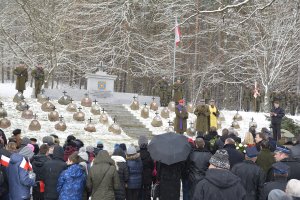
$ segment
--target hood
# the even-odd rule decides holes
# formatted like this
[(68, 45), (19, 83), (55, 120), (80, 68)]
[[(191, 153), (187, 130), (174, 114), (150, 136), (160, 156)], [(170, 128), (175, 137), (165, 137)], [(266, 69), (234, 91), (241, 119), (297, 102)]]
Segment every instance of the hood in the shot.
[(120, 156), (112, 156), (111, 158), (117, 163), (123, 163), (121, 162), (126, 163), (126, 159), (125, 161), (124, 157)]
[(41, 154), (33, 156), (33, 160), (32, 164), (37, 167), (39, 167), (39, 168), (43, 166), (46, 161), (49, 160), (47, 156), (46, 155), (42, 155)]
[(23, 159), (23, 156), (17, 153), (15, 153), (11, 155), (10, 158), (10, 164), (12, 164), (21, 163)]
[(69, 166), (66, 173), (68, 177), (69, 176), (75, 178), (80, 177), (85, 173), (83, 167), (81, 165), (77, 164), (72, 164), (74, 165)]
[(206, 173), (205, 179), (211, 183), (212, 184), (219, 188), (228, 188), (239, 183), (240, 182), (240, 178), (235, 175), (228, 170), (218, 169), (209, 169)]
[(136, 160), (140, 159), (140, 153), (138, 153), (131, 155), (127, 155), (127, 160)]
[(62, 147), (57, 145), (54, 147), (53, 154), (53, 158), (55, 159), (59, 159), (63, 160), (64, 156), (64, 151)]
[(114, 165), (114, 161), (111, 158), (106, 150), (103, 150), (99, 152), (94, 160), (94, 164), (97, 165), (97, 164), (106, 163), (112, 165)]

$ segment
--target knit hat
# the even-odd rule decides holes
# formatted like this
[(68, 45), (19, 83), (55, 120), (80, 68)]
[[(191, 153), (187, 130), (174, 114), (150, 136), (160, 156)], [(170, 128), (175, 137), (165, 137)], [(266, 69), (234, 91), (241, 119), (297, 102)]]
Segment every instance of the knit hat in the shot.
[(136, 148), (132, 145), (130, 145), (127, 150), (127, 155), (132, 155), (137, 153)]
[(228, 170), (230, 169), (229, 156), (227, 151), (223, 149), (224, 150), (217, 150), (215, 154), (210, 158), (209, 163), (215, 166), (216, 167), (224, 169), (228, 169)]
[(79, 150), (78, 156), (82, 158), (83, 160), (88, 161), (88, 154), (86, 152), (86, 148), (85, 147), (81, 147)]
[(56, 143), (54, 143), (54, 138), (51, 136), (46, 136), (42, 138), (42, 142), (46, 144), (48, 144), (48, 146), (52, 146)]
[(31, 144), (26, 145), (32, 150), (33, 153), (35, 148), (35, 147)]
[(34, 154), (32, 150), (31, 151), (30, 147), (26, 146), (24, 147), (20, 150), (19, 154), (26, 158), (32, 159), (30, 158), (32, 158)]
[(284, 191), (277, 189), (275, 189), (271, 191), (268, 196), (268, 200), (292, 200), (292, 197), (288, 196)]
[(102, 150), (104, 146), (102, 141), (98, 140), (100, 141), (97, 141), (97, 148), (102, 148)]
[(300, 197), (300, 180), (294, 179), (292, 179), (288, 181), (286, 188), (286, 193), (291, 196), (294, 197)]
[(114, 146), (114, 150), (115, 149), (119, 148), (119, 144), (116, 143)]
[(246, 150), (246, 154), (248, 158), (252, 158), (257, 157), (259, 152), (258, 152), (256, 147), (255, 146), (253, 147), (247, 147)]
[(94, 152), (94, 147), (92, 146), (86, 146), (86, 151), (90, 153)]
[(113, 153), (114, 156), (120, 156), (124, 158), (126, 158), (125, 152), (120, 148), (116, 148)]
[(148, 138), (145, 136), (143, 135), (139, 137), (138, 141), (138, 145), (141, 146), (143, 144), (148, 144)]
[(23, 137), (21, 142), (21, 146), (26, 146), (31, 143), (31, 140), (29, 138), (25, 137)]

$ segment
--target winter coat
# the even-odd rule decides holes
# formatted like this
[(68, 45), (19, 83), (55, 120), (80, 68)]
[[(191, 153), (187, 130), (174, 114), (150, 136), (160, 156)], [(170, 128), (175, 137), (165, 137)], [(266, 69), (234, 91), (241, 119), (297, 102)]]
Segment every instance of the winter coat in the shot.
[[(32, 161), (32, 165), (33, 171), (36, 175), (36, 181), (41, 181), (43, 176), (42, 173), (43, 167), (46, 162), (46, 161), (51, 160), (45, 155), (39, 154), (35, 156), (34, 156)], [(33, 187), (33, 193), (34, 197), (40, 197), (38, 198), (43, 199), (43, 192), (41, 195), (40, 190), (40, 182)]]
[(94, 163), (90, 170), (87, 180), (87, 187), (89, 192), (91, 192), (92, 200), (114, 200), (115, 198), (114, 190), (116, 190), (120, 188), (120, 182), (117, 170), (114, 161), (110, 158), (108, 153), (106, 152), (108, 151), (100, 151), (94, 160)]
[(289, 169), (288, 178), (287, 178), (288, 180), (292, 179), (296, 179), (300, 180), (300, 162), (294, 159), (290, 158), (286, 158), (280, 161), (281, 162), (289, 166), (290, 167)]
[(151, 157), (149, 152), (148, 151), (146, 147), (141, 147), (139, 154), (140, 152), (140, 154), (143, 166), (142, 179), (142, 185), (151, 185), (152, 183), (152, 173), (154, 169), (154, 162)]
[(240, 144), (241, 142), (241, 138), (237, 136), (234, 134), (229, 134), (229, 138), (232, 138), (235, 142)]
[(219, 169), (208, 169), (208, 170), (204, 179), (197, 184), (192, 200), (221, 200), (219, 199), (226, 200), (244, 200), (246, 196), (246, 192), (241, 183), (241, 182), (240, 178), (235, 175), (231, 172), (227, 170)]
[(29, 172), (20, 166), (24, 158), (23, 156), (17, 153), (15, 153), (11, 155), (10, 159), (9, 166), (7, 169), (8, 178), (9, 186), (9, 192), (10, 200), (14, 200), (29, 199), (30, 197), (30, 188), (35, 185), (35, 180), (30, 178), (29, 177)]
[(78, 164), (74, 164), (70, 166), (60, 174), (57, 185), (57, 191), (59, 194), (59, 200), (82, 200), (82, 197), (83, 193), (86, 183), (86, 175), (84, 169)]
[(205, 174), (209, 166), (209, 159), (210, 159), (212, 155), (208, 150), (196, 149), (190, 154), (189, 159), (189, 169), (188, 167), (189, 175), (189, 180), (191, 184), (191, 193), (192, 195), (195, 188), (199, 181), (201, 181), (205, 176)]
[(181, 133), (186, 132), (187, 128), (187, 124), (188, 114), (187, 110), (185, 106), (177, 105), (175, 108), (175, 112), (176, 116), (174, 122), (174, 131), (178, 133)]
[(210, 127), (213, 127), (218, 128), (217, 121), (218, 121), (217, 119), (219, 115), (220, 114), (218, 108), (217, 110), (216, 106), (212, 107), (211, 104), (209, 107), (210, 115), (209, 117)]
[(300, 161), (300, 144), (298, 144), (296, 145), (291, 148), (292, 156), (293, 158), (299, 161)]
[(240, 151), (236, 150), (236, 146), (232, 144), (226, 144), (224, 147), (224, 148), (228, 153), (229, 157), (230, 167), (232, 168), (235, 164), (243, 162), (244, 158), (243, 152), (242, 154)]
[(278, 115), (276, 116), (272, 116), (271, 118), (271, 122), (272, 124), (276, 124), (281, 123), (282, 119), (285, 115), (285, 113), (284, 109), (283, 109), (280, 107), (276, 108), (274, 106), (271, 110), (271, 112), (275, 113)]
[[(7, 172), (7, 167), (1, 165), (1, 162), (0, 165), (0, 172), (2, 175), (2, 179), (3, 177), (2, 183), (0, 185), (0, 200), (2, 196), (8, 194), (9, 190), (8, 189), (8, 183), (9, 185), (8, 181)], [(4, 157), (10, 158), (11, 154), (10, 152), (3, 148), (0, 148), (0, 159), (1, 161), (1, 156), (6, 156)]]
[(174, 92), (174, 96), (173, 99), (176, 104), (177, 102), (178, 104), (179, 100), (183, 99), (183, 83), (174, 83), (173, 88)]
[(240, 177), (242, 185), (243, 185), (246, 191), (246, 200), (258, 200), (262, 192), (262, 190), (265, 180), (266, 175), (260, 167), (256, 165), (253, 161), (246, 160), (241, 163), (236, 164), (232, 169), (232, 173)]
[(217, 140), (219, 136), (218, 135), (217, 131), (210, 131), (208, 134), (204, 135), (203, 140), (204, 138), (205, 144), (205, 148), (210, 151), (210, 152), (214, 154), (216, 150), (215, 147), (215, 143)]
[(214, 149), (216, 150), (223, 149), (225, 142), (225, 140), (230, 136), (222, 136), (216, 140)]
[(127, 184), (129, 177), (128, 166), (127, 168), (126, 160), (121, 156), (112, 156), (111, 158), (115, 161), (116, 165), (116, 167), (119, 177), (120, 182), (120, 186), (118, 190), (117, 188), (115, 191), (115, 199), (118, 200), (125, 200), (126, 196), (125, 188), (125, 184)]
[(46, 161), (43, 167), (42, 171), (41, 178), (44, 182), (45, 186), (44, 197), (45, 200), (54, 200), (58, 199), (58, 194), (56, 186), (57, 186), (58, 179), (62, 171), (63, 171), (67, 168), (67, 164), (64, 162), (63, 157), (64, 153), (63, 148), (59, 146), (55, 146), (53, 151), (52, 158), (54, 159)]
[(160, 196), (159, 199), (162, 200), (179, 200), (180, 196), (180, 191), (181, 183), (180, 183), (182, 172), (185, 166), (183, 162), (179, 162), (171, 165), (167, 165), (162, 163), (157, 163), (158, 177), (158, 179), (160, 183), (159, 191)]
[(70, 146), (66, 146), (64, 150), (64, 161), (67, 161), (69, 156), (73, 153), (78, 150), (76, 147), (69, 145)]
[(260, 200), (268, 200), (268, 196), (270, 192), (274, 189), (279, 189), (283, 191), (285, 191), (287, 183), (287, 179), (285, 178), (282, 178), (278, 179), (274, 181), (265, 183), (263, 187), (262, 192), (260, 196)]
[(209, 123), (208, 122), (210, 114), (209, 107), (206, 105), (198, 105), (195, 110), (194, 113), (197, 117), (196, 128), (196, 130), (199, 132), (205, 133), (208, 132), (209, 129), (208, 126)]
[(129, 156), (127, 156), (127, 165), (129, 173), (128, 188), (129, 189), (140, 189), (142, 185), (142, 179), (143, 165), (139, 153)]
[(26, 83), (28, 80), (28, 73), (27, 68), (21, 67), (16, 67), (18, 68), (14, 69), (14, 74), (17, 75), (16, 84), (16, 90), (20, 91), (24, 91), (26, 88)]
[(257, 161), (256, 162), (258, 166), (260, 166), (267, 175), (268, 176), (270, 172), (269, 172), (272, 167), (272, 165), (275, 161), (274, 157), (273, 156), (273, 155), (269, 149), (262, 149), (259, 153), (257, 157)]

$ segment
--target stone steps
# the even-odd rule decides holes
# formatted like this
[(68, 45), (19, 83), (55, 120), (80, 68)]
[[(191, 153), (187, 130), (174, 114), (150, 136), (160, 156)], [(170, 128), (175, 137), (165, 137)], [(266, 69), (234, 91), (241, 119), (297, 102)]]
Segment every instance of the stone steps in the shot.
[(145, 127), (145, 125), (140, 122), (135, 116), (122, 105), (121, 105), (101, 104), (100, 106), (105, 109), (105, 110), (112, 118), (116, 117), (116, 121), (127, 135), (133, 138), (138, 139), (140, 135), (144, 135), (146, 136), (150, 139), (152, 137), (152, 133), (149, 129)]

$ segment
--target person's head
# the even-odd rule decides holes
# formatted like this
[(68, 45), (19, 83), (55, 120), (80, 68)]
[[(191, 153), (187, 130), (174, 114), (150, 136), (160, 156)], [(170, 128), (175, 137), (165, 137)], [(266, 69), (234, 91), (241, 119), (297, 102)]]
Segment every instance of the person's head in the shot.
[(143, 136), (140, 136), (138, 140), (138, 144), (140, 148), (147, 147), (148, 143), (148, 138), (146, 136), (142, 135)]
[(38, 63), (37, 66), (37, 68), (43, 68), (43, 67), (42, 63)]
[(211, 127), (210, 128), (210, 132), (217, 132), (217, 128), (213, 126)]
[(267, 139), (264, 133), (260, 132), (256, 134), (255, 138), (255, 142), (258, 143), (262, 141), (262, 140), (266, 140)]
[(6, 145), (6, 150), (8, 150), (10, 152), (15, 152), (17, 149), (17, 144), (14, 142), (8, 142), (7, 147)]
[(199, 149), (204, 149), (205, 145), (205, 142), (203, 138), (196, 138), (195, 143), (196, 148)]
[(277, 162), (278, 162), (286, 158), (290, 158), (289, 157), (291, 153), (290, 149), (287, 148), (283, 146), (277, 146), (275, 151), (274, 152), (274, 157)]
[(215, 100), (211, 99), (210, 101), (210, 105), (213, 106), (215, 106)]
[(121, 143), (119, 147), (126, 153), (127, 149), (127, 147), (125, 143)]
[(25, 67), (25, 62), (24, 61), (20, 61), (19, 64), (20, 67)]
[(137, 152), (137, 151), (134, 145), (130, 145), (128, 148), (126, 154), (127, 152), (127, 156), (131, 156), (136, 154)]
[(282, 177), (286, 178), (288, 177), (289, 169), (290, 167), (287, 165), (281, 162), (277, 162), (273, 164), (272, 165), (273, 173), (275, 178), (279, 178)]
[(231, 144), (235, 145), (235, 140), (231, 138), (227, 138), (225, 141), (225, 145), (230, 144), (228, 145), (233, 145)]
[(277, 108), (279, 107), (279, 101), (274, 101), (274, 107)]
[(256, 162), (257, 158), (259, 152), (258, 152), (256, 147), (255, 146), (253, 147), (247, 147), (246, 150), (245, 158), (246, 160), (250, 160), (254, 162)]
[(229, 132), (227, 128), (224, 128), (222, 131), (222, 136), (228, 136), (229, 134)]
[(54, 140), (55, 139), (51, 136), (46, 136), (42, 138), (42, 141), (43, 143), (48, 145), (49, 147), (55, 145)]
[(210, 169), (213, 168), (229, 170), (230, 169), (229, 156), (227, 151), (223, 149), (219, 150), (217, 150), (215, 154), (211, 157), (209, 161), (210, 165), (209, 167)]
[(31, 159), (32, 158), (34, 154), (31, 148), (27, 146), (26, 146), (22, 148), (19, 153), (21, 155), (25, 158), (27, 159)]
[(184, 99), (181, 99), (181, 101), (180, 99), (178, 103), (181, 105), (184, 105), (185, 103)]
[(54, 143), (57, 145), (61, 144), (60, 143), (59, 137), (57, 135), (53, 134), (49, 135), (52, 136), (54, 139)]
[(39, 149), (39, 154), (46, 155), (48, 155), (49, 151), (49, 146), (46, 144), (42, 144)]
[(81, 147), (79, 150), (78, 156), (85, 162), (87, 162), (89, 159), (89, 157), (85, 147)]
[(80, 158), (78, 154), (78, 151), (74, 152), (68, 157), (68, 159), (67, 164), (70, 165), (74, 164), (78, 164), (80, 160)]
[(36, 144), (37, 143), (37, 139), (35, 138), (30, 138), (31, 144)]
[(254, 139), (252, 133), (248, 132), (245, 134), (244, 140), (244, 144), (248, 144), (246, 145), (251, 144), (255, 144)]
[(204, 99), (200, 99), (199, 104), (200, 105), (205, 105), (205, 100)]
[(291, 196), (294, 197), (300, 197), (300, 180), (294, 179), (292, 179), (288, 181), (286, 188), (286, 193)]
[(120, 156), (124, 158), (125, 159), (126, 159), (126, 155), (124, 151), (119, 147), (119, 148), (114, 149), (113, 156)]
[(2, 146), (3, 147), (5, 147), (7, 144), (7, 140), (6, 135), (5, 135), (3, 130), (0, 129), (0, 140), (3, 141)]
[(97, 148), (102, 149), (104, 148), (103, 142), (99, 140), (98, 142), (97, 140)]
[(12, 132), (13, 136), (17, 138), (17, 137), (20, 138), (21, 138), (21, 129), (16, 129)]
[(293, 200), (293, 198), (288, 195), (283, 191), (279, 189), (273, 189), (268, 195), (268, 200)]

